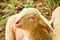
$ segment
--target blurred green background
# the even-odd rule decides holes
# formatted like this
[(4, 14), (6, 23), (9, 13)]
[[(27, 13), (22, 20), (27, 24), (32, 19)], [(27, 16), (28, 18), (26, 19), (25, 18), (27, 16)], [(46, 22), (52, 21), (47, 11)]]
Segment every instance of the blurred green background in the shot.
[[(54, 9), (59, 6), (60, 6), (60, 0), (0, 0), (0, 32), (2, 34), (2, 36), (4, 36), (3, 34), (4, 34), (5, 27), (6, 23), (9, 16), (19, 13), (23, 8), (30, 8), (30, 7), (37, 8), (45, 18), (46, 17), (49, 20), (51, 19), (52, 12), (54, 11)], [(2, 38), (2, 39), (0, 39), (0, 40), (5, 40), (1, 37), (0, 38)], [(0, 35), (1, 36), (1, 35)]]
[(0, 30), (6, 29), (5, 28), (6, 22), (9, 16), (19, 13), (23, 8), (29, 8), (30, 7), (37, 8), (41, 13), (43, 15), (49, 20), (50, 20), (51, 16), (53, 10), (60, 5), (60, 0), (0, 0)]

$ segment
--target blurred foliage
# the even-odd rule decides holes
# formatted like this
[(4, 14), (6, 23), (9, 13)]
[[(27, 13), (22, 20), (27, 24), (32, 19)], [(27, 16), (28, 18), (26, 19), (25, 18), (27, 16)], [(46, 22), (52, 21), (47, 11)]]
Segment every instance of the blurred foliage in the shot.
[(19, 13), (23, 8), (29, 8), (30, 7), (37, 8), (42, 14), (43, 15), (48, 19), (50, 20), (52, 12), (56, 7), (60, 6), (60, 0), (0, 0), (0, 30), (6, 29), (5, 28), (5, 27), (8, 17), (15, 14)]

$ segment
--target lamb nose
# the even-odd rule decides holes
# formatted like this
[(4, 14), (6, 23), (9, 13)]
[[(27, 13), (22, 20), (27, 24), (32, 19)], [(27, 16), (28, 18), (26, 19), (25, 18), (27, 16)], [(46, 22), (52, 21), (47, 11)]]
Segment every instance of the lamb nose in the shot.
[(20, 22), (18, 21), (14, 24), (18, 24)]

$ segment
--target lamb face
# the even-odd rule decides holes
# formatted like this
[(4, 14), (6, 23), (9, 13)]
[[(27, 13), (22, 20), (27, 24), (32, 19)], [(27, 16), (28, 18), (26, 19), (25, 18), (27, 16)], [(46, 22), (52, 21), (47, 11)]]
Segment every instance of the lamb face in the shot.
[[(6, 31), (6, 40), (12, 40), (10, 39), (15, 40), (13, 39), (20, 40), (51, 40), (50, 34), (52, 31), (51, 30), (53, 29), (50, 29), (49, 24), (48, 24), (46, 19), (42, 16), (38, 10), (34, 8), (25, 8), (27, 9), (23, 9), (20, 13), (15, 15), (11, 17), (10, 18), (8, 24), (7, 22)], [(12, 20), (12, 18), (13, 18), (13, 19)], [(7, 36), (7, 34), (8, 34), (8, 35)]]

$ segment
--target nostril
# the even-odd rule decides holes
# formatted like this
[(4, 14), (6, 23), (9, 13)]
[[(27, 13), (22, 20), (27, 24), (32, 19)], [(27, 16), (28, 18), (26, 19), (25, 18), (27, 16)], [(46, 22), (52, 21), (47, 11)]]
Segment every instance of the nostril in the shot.
[(20, 22), (18, 21), (14, 24), (18, 24)]
[(15, 26), (18, 26), (19, 25), (19, 21), (16, 21), (15, 24)]
[(20, 21), (16, 21), (18, 22), (15, 22), (15, 26), (18, 27), (22, 27), (22, 23), (21, 25)]

